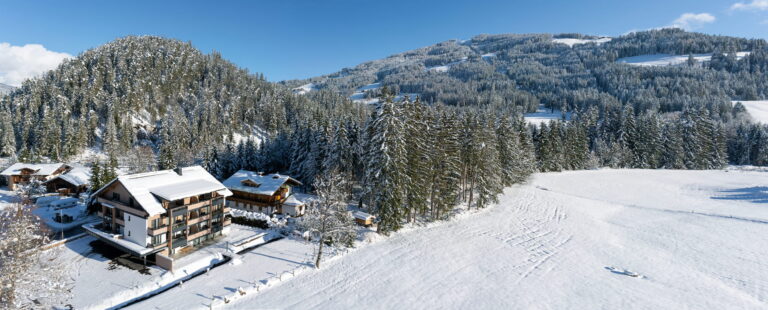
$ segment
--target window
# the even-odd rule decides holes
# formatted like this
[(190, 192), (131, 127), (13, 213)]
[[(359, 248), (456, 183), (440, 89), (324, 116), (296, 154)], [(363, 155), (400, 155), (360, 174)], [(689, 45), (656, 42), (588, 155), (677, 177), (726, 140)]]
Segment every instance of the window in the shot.
[(129, 205), (130, 207), (134, 207), (134, 201), (133, 197), (129, 197)]
[(127, 217), (127, 221), (131, 222), (129, 221), (131, 221), (131, 217), (129, 214)]
[(128, 235), (130, 238), (131, 234), (131, 232), (129, 229), (128, 231)]
[(113, 192), (112, 195), (112, 200), (119, 201), (120, 201), (120, 194), (118, 193)]

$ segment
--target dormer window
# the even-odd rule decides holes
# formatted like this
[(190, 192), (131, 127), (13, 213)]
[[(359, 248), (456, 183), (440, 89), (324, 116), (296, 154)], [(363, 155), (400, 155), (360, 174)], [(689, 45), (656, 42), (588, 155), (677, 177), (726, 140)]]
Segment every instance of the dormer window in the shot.
[(256, 188), (260, 186), (261, 184), (250, 179), (247, 179), (240, 182), (245, 186), (252, 187)]

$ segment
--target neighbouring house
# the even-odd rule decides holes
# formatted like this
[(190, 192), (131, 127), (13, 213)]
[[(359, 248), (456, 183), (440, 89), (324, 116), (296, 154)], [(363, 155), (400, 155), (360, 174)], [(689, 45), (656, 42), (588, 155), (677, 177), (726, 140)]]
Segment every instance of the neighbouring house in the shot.
[(71, 168), (70, 166), (62, 163), (41, 164), (19, 163), (15, 163), (1, 172), (0, 175), (5, 176), (9, 190), (16, 190), (19, 185), (24, 185), (29, 184), (30, 181), (35, 180), (42, 182), (45, 182), (55, 177), (68, 172)]
[(228, 233), (230, 221), (225, 199), (233, 193), (200, 166), (192, 166), (183, 168), (120, 176), (92, 194), (91, 199), (98, 214), (102, 219), (101, 223), (83, 226), (89, 234), (115, 247), (138, 257), (154, 259), (156, 265), (172, 271), (174, 257), (192, 250), (206, 241)]
[(366, 226), (367, 227), (373, 225), (375, 217), (373, 215), (360, 211), (353, 211), (352, 214), (355, 220), (358, 225)]
[(70, 170), (62, 174), (55, 176), (44, 182), (48, 192), (56, 192), (62, 195), (78, 195), (87, 191), (89, 187), (91, 174), (90, 168), (74, 164)]
[(265, 174), (244, 170), (240, 170), (224, 181), (223, 183), (234, 195), (228, 199), (228, 205), (233, 208), (264, 213), (269, 215), (274, 214), (278, 214), (289, 215), (295, 217), (304, 215), (306, 207), (304, 203), (294, 197), (292, 190), (292, 186), (300, 186), (303, 184), (290, 176), (275, 174)]

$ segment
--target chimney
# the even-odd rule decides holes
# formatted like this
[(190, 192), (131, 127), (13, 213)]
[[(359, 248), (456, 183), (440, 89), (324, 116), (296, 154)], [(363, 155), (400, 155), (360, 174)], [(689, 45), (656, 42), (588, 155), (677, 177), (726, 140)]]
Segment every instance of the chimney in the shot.
[(177, 173), (180, 176), (184, 175), (183, 174), (182, 168), (181, 167), (177, 167), (172, 170)]

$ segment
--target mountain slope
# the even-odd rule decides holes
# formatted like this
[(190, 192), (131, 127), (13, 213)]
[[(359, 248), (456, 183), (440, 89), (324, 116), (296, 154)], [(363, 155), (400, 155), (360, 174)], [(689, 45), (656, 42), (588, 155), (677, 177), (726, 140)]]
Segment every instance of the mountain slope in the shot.
[(0, 96), (7, 94), (11, 92), (17, 88), (15, 87), (0, 83)]
[(292, 95), (289, 90), (268, 82), (260, 75), (253, 75), (225, 60), (218, 54), (205, 55), (188, 43), (159, 37), (144, 36), (122, 38), (85, 52), (38, 78), (26, 81), (18, 91), (3, 99), (1, 107), (10, 112), (1, 118), (11, 122), (17, 150), (26, 158), (45, 156), (55, 159), (67, 158), (91, 147), (117, 153), (129, 150), (136, 144), (156, 148), (164, 144), (178, 146), (173, 154), (185, 154), (176, 160), (185, 163), (193, 162), (211, 145), (245, 136), (272, 134), (287, 127), (286, 105), (307, 106), (308, 99)]
[[(590, 106), (615, 107), (632, 104), (636, 111), (657, 110), (664, 112), (678, 111), (688, 104), (705, 106), (725, 117), (733, 99), (752, 100), (765, 97), (768, 92), (768, 84), (762, 76), (768, 66), (764, 41), (685, 32), (676, 28), (634, 33), (612, 39), (574, 34), (528, 34), (480, 35), (466, 41), (448, 41), (369, 62), (328, 75), (300, 81), (284, 81), (286, 85), (293, 87), (312, 83), (314, 89), (328, 89), (340, 92), (360, 101), (377, 97), (379, 88), (365, 90), (367, 85), (377, 85), (394, 89), (396, 93), (418, 95), (425, 101), (457, 105), (492, 105), (507, 108), (518, 105), (524, 112), (534, 112), (540, 103), (557, 108), (566, 105), (569, 110), (583, 109)], [(700, 61), (684, 66), (654, 67), (635, 67), (615, 62), (620, 58), (656, 54), (686, 55), (714, 53), (706, 63)], [(736, 52), (751, 52), (738, 54), (745, 57), (737, 59)]]

